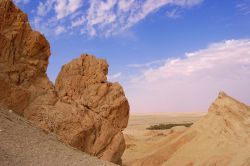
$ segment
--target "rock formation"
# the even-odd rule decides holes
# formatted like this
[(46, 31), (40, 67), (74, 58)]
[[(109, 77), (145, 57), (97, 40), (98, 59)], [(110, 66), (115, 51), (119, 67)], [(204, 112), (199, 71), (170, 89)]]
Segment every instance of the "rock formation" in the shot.
[(172, 139), (160, 149), (148, 156), (130, 163), (133, 165), (144, 165), (151, 166), (162, 165), (171, 166), (175, 165), (192, 166), (210, 166), (214, 165), (241, 166), (246, 166), (250, 165), (250, 107), (242, 103), (241, 103), (222, 92), (221, 92), (216, 100), (210, 107), (207, 115), (202, 118), (183, 133)]
[(61, 142), (57, 140), (54, 134), (48, 134), (36, 127), (31, 124), (24, 118), (18, 115), (11, 111), (5, 110), (0, 108), (0, 165), (3, 166), (86, 166), (118, 166), (107, 161), (101, 160), (95, 157), (89, 155), (69, 146), (67, 146)]
[(39, 33), (32, 30), (27, 20), (27, 15), (22, 12), (9, 0), (1, 0), (0, 3), (0, 97), (0, 103), (13, 109), (20, 114), (23, 115), (25, 109), (33, 99), (40, 95), (44, 90), (47, 91), (51, 89), (53, 92), (53, 86), (48, 79), (46, 75), (46, 71), (48, 63), (48, 59), (50, 55), (50, 48), (48, 43), (46, 39)]
[(116, 163), (121, 163), (121, 156), (125, 148), (125, 143), (122, 131), (127, 125), (129, 113), (129, 105), (121, 86), (117, 83), (109, 83), (106, 76), (108, 72), (108, 65), (106, 61), (101, 59), (97, 59), (93, 56), (89, 55), (84, 55), (63, 66), (54, 86), (49, 80), (46, 73), (50, 51), (49, 43), (40, 33), (32, 30), (28, 22), (27, 16), (9, 0), (0, 0), (0, 106), (13, 110), (17, 113), (48, 132), (52, 132), (57, 134), (60, 140), (94, 156)]

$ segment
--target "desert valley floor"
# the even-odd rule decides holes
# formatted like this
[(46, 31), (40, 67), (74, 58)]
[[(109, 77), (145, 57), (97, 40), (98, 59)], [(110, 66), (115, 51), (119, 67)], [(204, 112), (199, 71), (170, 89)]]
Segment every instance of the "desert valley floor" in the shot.
[(187, 123), (191, 123), (195, 122), (199, 119), (206, 114), (206, 112), (186, 113), (181, 112), (177, 113), (159, 113), (155, 114), (151, 113), (145, 115), (139, 114), (131, 115), (129, 121), (128, 126), (124, 132), (126, 143), (126, 149), (122, 157), (124, 165), (129, 165), (136, 160), (149, 155), (153, 151), (157, 151), (161, 144), (165, 144), (168, 140), (167, 136), (174, 135), (178, 135), (186, 130), (187, 128), (183, 126), (174, 127), (170, 129), (162, 130), (148, 130), (147, 128), (153, 125), (174, 123), (172, 124)]

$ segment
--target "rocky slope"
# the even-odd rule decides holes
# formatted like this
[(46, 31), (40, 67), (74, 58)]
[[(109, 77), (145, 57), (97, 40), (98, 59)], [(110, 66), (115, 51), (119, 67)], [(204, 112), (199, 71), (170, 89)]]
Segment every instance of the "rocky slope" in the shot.
[(121, 157), (125, 148), (125, 143), (122, 131), (127, 125), (129, 114), (129, 105), (121, 86), (117, 83), (111, 83), (107, 82), (108, 65), (106, 61), (102, 59), (97, 59), (93, 56), (89, 55), (84, 55), (63, 66), (54, 86), (50, 81), (46, 74), (50, 52), (50, 47), (48, 41), (38, 32), (33, 31), (30, 26), (26, 15), (9, 0), (0, 0), (0, 100), (0, 105), (4, 108), (11, 109), (23, 116), (46, 131), (56, 133), (60, 140), (85, 152), (103, 159), (116, 163), (121, 163)]
[(129, 165), (161, 165), (172, 166), (176, 165), (191, 166), (210, 166), (214, 165), (231, 166), (250, 166), (250, 107), (234, 99), (222, 92), (221, 92), (218, 97), (209, 109), (208, 114), (202, 118), (188, 129), (188, 130), (174, 138), (169, 139), (167, 143), (158, 150), (143, 158), (134, 161)]
[(0, 108), (0, 165), (3, 166), (46, 166), (56, 166), (54, 165), (67, 166), (95, 165), (102, 166), (115, 166), (115, 164), (105, 161), (99, 159), (91, 156), (78, 150), (64, 144), (58, 141), (53, 134), (47, 134), (38, 128), (34, 126), (21, 117), (8, 110), (4, 110)]

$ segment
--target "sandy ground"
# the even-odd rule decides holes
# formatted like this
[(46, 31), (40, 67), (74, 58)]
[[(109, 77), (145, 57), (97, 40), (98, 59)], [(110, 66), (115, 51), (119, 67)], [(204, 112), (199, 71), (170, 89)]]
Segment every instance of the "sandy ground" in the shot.
[(0, 165), (3, 166), (54, 166), (58, 165), (63, 166), (99, 166), (104, 166), (115, 165), (88, 155), (80, 151), (66, 145), (58, 141), (53, 135), (44, 133), (43, 131), (33, 126), (28, 122), (24, 119), (16, 115), (10, 111), (0, 109)]
[(155, 151), (163, 145), (167, 143), (170, 139), (175, 137), (183, 132), (188, 128), (184, 127), (174, 127), (173, 129), (161, 130), (147, 130), (148, 126), (155, 125), (162, 123), (166, 124), (169, 123), (187, 123), (194, 122), (198, 120), (207, 113), (205, 112), (200, 112), (198, 113), (162, 113), (143, 115), (131, 115), (129, 121), (128, 127), (125, 129), (124, 133), (126, 142), (126, 146), (127, 146), (122, 158), (124, 165), (128, 166), (134, 161), (150, 154)]
[[(0, 166), (23, 165), (72, 165), (114, 165), (108, 162), (97, 159), (61, 143), (53, 135), (47, 134), (33, 126), (22, 118), (8, 111), (0, 109)], [(156, 151), (167, 142), (183, 132), (188, 128), (182, 127), (175, 127), (174, 129), (162, 130), (147, 130), (146, 128), (152, 125), (163, 123), (184, 123), (195, 122), (206, 113), (165, 113), (167, 114), (143, 115), (131, 115), (129, 121), (128, 127), (125, 129), (124, 133), (127, 147), (123, 155), (123, 165), (129, 166), (135, 161)]]

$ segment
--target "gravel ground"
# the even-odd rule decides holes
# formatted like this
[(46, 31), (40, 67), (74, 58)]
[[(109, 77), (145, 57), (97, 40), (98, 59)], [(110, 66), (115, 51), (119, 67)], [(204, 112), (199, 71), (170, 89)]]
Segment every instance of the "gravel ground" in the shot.
[(34, 126), (28, 122), (23, 118), (15, 114), (10, 110), (9, 111), (0, 109), (0, 166), (64, 166), (111, 166), (115, 164), (104, 161), (88, 155), (78, 150), (64, 144), (58, 141), (54, 135), (47, 134), (38, 128)]

